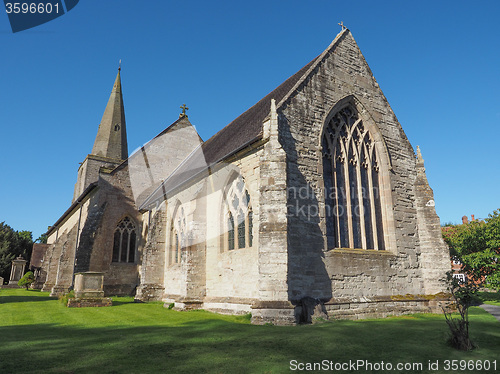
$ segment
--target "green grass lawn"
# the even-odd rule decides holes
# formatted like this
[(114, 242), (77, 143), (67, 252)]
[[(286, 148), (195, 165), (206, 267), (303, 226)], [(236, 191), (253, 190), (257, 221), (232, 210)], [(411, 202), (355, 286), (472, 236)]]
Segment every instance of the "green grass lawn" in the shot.
[[(58, 301), (41, 292), (18, 289), (0, 289), (0, 373), (261, 373), (290, 373), (290, 361), (306, 362), (365, 360), (374, 363), (422, 363), (424, 370), (394, 370), (390, 373), (453, 373), (461, 371), (444, 370), (444, 360), (497, 360), (497, 371), (500, 371), (500, 322), (479, 308), (471, 308), (471, 335), (480, 348), (467, 353), (454, 350), (446, 344), (448, 328), (442, 315), (416, 315), (375, 320), (349, 321), (332, 321), (316, 325), (298, 326), (256, 326), (249, 323), (248, 317), (224, 316), (201, 311), (178, 312), (164, 308), (161, 303), (133, 303), (132, 298), (113, 298), (114, 306), (105, 308), (66, 308)], [(426, 369), (429, 361), (439, 360), (440, 371), (433, 371)], [(463, 373), (494, 373), (487, 371), (468, 370)], [(360, 370), (351, 372), (362, 373), (370, 371)]]
[(483, 303), (488, 304), (500, 306), (500, 292), (479, 292), (479, 297)]

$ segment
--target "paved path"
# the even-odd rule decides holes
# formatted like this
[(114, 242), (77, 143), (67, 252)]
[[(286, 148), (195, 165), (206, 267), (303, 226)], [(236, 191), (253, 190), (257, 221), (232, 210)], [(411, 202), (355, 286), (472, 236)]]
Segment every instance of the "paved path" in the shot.
[(479, 306), (492, 315), (499, 321), (500, 321), (500, 306), (493, 305), (487, 304), (482, 304)]

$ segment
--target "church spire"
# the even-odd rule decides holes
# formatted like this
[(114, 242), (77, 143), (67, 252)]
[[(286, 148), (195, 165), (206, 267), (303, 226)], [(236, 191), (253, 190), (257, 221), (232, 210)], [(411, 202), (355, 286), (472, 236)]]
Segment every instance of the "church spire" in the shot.
[(92, 155), (95, 155), (117, 160), (125, 160), (128, 156), (128, 151), (125, 118), (120, 75), (121, 67), (120, 65), (112, 91), (101, 121), (92, 151)]

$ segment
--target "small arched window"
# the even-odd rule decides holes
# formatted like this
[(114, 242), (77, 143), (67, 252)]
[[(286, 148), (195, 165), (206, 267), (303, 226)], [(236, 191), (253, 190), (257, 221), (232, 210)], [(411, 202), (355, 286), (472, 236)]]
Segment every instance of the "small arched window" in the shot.
[(369, 131), (364, 125), (355, 108), (350, 105), (338, 111), (327, 124), (322, 138), (323, 168), (325, 188), (325, 208), (327, 243), (328, 249), (335, 248), (349, 248), (385, 250), (381, 202), (379, 164), (376, 145)]
[(175, 213), (174, 217), (171, 221), (170, 228), (170, 241), (170, 263), (172, 264), (181, 263), (182, 249), (186, 248), (187, 242), (187, 236), (186, 221), (183, 207), (178, 207)]
[(242, 177), (238, 176), (233, 181), (227, 191), (225, 204), (226, 220), (225, 226), (226, 238), (224, 247), (228, 250), (250, 247), (253, 247), (253, 215), (250, 200), (250, 195), (246, 189)]
[(137, 241), (136, 227), (133, 222), (129, 217), (126, 217), (120, 221), (117, 226), (114, 233), (114, 238), (113, 251), (112, 262), (135, 263)]
[(235, 235), (234, 226), (234, 220), (231, 211), (229, 211), (228, 214), (228, 220), (227, 224), (228, 232), (227, 230), (228, 240), (228, 250), (234, 250), (235, 248), (235, 243), (234, 238), (235, 240), (234, 233)]

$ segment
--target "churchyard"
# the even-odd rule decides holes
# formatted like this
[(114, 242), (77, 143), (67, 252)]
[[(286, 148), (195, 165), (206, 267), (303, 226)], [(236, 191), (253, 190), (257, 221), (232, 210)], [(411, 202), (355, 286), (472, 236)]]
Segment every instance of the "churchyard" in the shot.
[[(202, 311), (179, 312), (165, 308), (161, 302), (135, 303), (128, 297), (113, 297), (113, 306), (98, 308), (66, 308), (59, 300), (49, 297), (47, 293), (32, 290), (14, 289), (0, 289), (0, 373), (283, 373), (298, 371), (309, 363), (337, 364), (358, 361), (371, 365), (392, 364), (392, 373), (448, 373), (461, 371), (445, 370), (446, 360), (471, 360), (491, 363), (490, 371), (467, 370), (463, 373), (493, 373), (493, 362), (500, 366), (500, 322), (478, 307), (471, 308), (471, 336), (480, 347), (471, 352), (456, 351), (446, 344), (448, 328), (441, 314), (422, 314), (382, 319), (353, 321), (337, 320), (311, 325), (293, 326), (251, 325), (249, 316), (225, 316)], [(396, 363), (416, 365), (413, 369), (396, 370)], [(329, 372), (370, 372), (360, 367), (355, 371), (346, 366), (347, 370)], [(439, 370), (429, 370), (429, 364), (437, 364)], [(499, 298), (490, 296), (491, 303), (498, 303)]]

